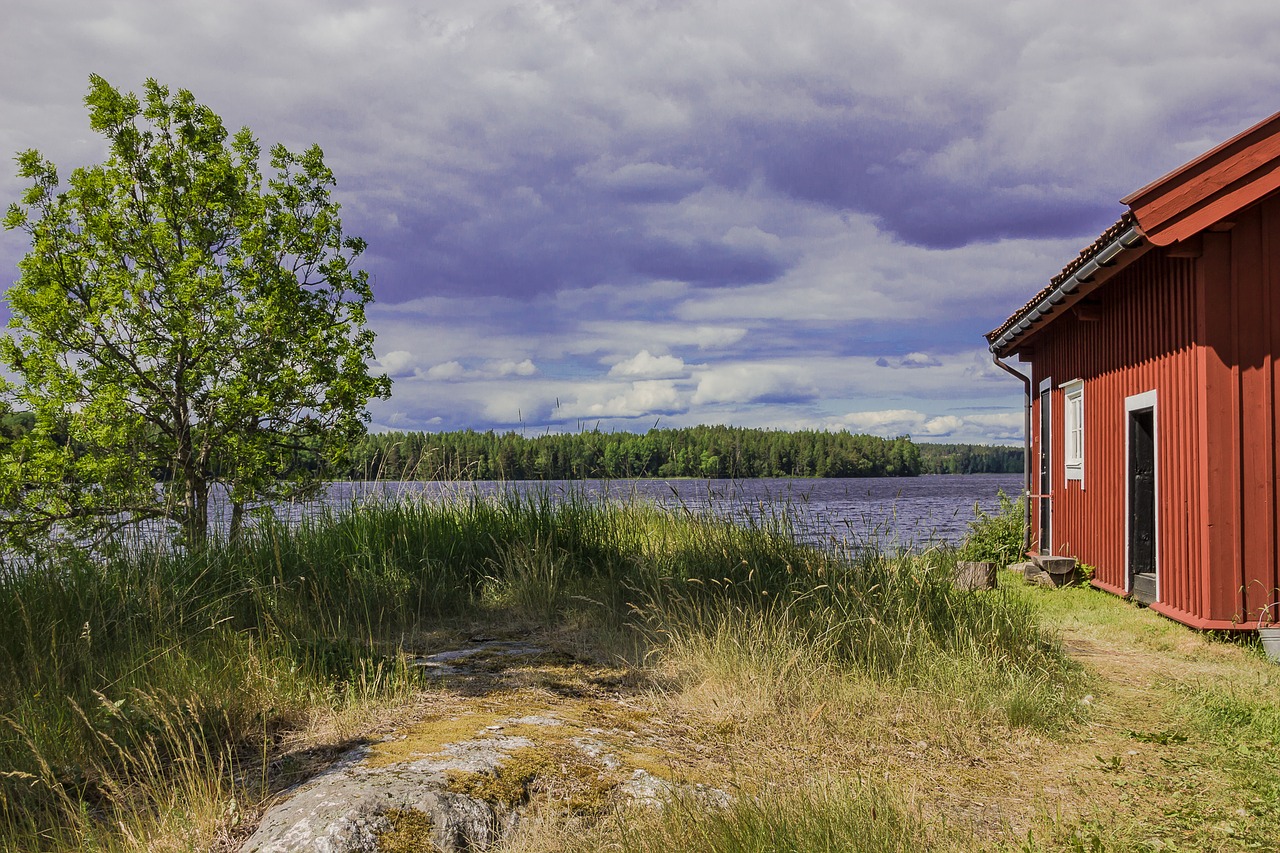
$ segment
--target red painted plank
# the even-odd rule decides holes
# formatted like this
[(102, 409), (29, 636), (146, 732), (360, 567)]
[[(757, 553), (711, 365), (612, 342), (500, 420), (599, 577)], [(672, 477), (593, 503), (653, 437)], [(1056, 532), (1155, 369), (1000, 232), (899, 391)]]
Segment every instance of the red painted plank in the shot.
[(1122, 203), (1130, 206), (1145, 234), (1156, 245), (1167, 245), (1186, 238), (1258, 200), (1280, 186), (1280, 176), (1275, 169), (1280, 157), (1280, 113), (1278, 113), (1122, 199)]
[(1200, 581), (1201, 605), (1195, 612), (1205, 615), (1226, 613), (1226, 619), (1235, 613), (1238, 596), (1230, 587), (1237, 585), (1239, 576), (1239, 478), (1238, 413), (1233, 365), (1236, 357), (1233, 332), (1234, 304), (1231, 271), (1231, 234), (1205, 234), (1205, 250), (1200, 263), (1201, 346), (1204, 400), (1201, 421), (1204, 443), (1201, 453), (1201, 481), (1204, 485), (1202, 504), (1206, 537)]
[[(1269, 345), (1267, 292), (1262, 273), (1262, 225), (1260, 212), (1255, 210), (1240, 220), (1232, 232), (1233, 273), (1236, 289), (1236, 340), (1238, 352), (1241, 459), (1240, 498), (1241, 530), (1241, 576), (1232, 579), (1238, 600), (1243, 591), (1243, 606), (1232, 615), (1247, 621), (1249, 612), (1262, 606), (1274, 553), (1271, 535), (1274, 525), (1274, 512), (1270, 501), (1273, 446), (1271, 440), (1270, 384), (1266, 369), (1266, 358)], [(1226, 614), (1219, 611), (1217, 618), (1225, 618)], [(1224, 575), (1219, 582), (1228, 583)]]

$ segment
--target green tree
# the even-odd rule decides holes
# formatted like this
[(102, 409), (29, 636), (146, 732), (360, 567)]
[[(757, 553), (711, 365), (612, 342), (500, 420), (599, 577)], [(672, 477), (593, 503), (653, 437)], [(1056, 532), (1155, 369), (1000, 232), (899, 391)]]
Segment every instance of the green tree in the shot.
[(0, 384), (0, 394), (34, 415), (34, 428), (0, 456), (0, 530), (16, 545), (56, 529), (79, 535), (108, 532), (133, 521), (162, 518), (179, 526), (188, 544), (199, 544), (207, 538), (209, 497), (214, 485), (226, 487), (232, 507), (232, 537), (238, 535), (246, 505), (297, 496), (317, 487), (315, 476), (298, 460), (317, 451), (336, 458), (364, 433), (367, 400), (389, 394), (389, 379), (369, 374), (373, 336), (365, 324), (365, 306), (373, 299), (366, 274), (352, 265), (366, 244), (343, 233), (338, 206), (329, 196), (335, 180), (316, 145), (297, 155), (277, 144), (268, 157), (275, 176), (263, 181), (260, 146), (246, 127), (230, 137), (218, 116), (183, 89), (176, 93), (149, 79), (142, 98), (119, 91), (94, 74), (86, 100), (92, 129), (105, 137), (110, 155), (103, 164), (74, 170), (64, 192), (54, 165), (32, 149), (18, 155), (19, 175), (32, 184), (5, 215), (4, 226), (28, 233), (31, 247), (8, 294), (15, 334), (0, 337), (0, 362), (17, 380)]

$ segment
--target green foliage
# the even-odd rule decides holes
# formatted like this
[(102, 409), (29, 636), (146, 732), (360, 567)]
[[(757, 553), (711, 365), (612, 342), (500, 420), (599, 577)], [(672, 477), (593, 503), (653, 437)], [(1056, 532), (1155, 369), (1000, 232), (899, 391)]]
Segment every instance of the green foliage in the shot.
[(588, 432), (524, 437), (514, 433), (463, 431), (443, 433), (383, 433), (365, 436), (354, 456), (348, 474), (354, 479), (519, 480), (562, 480), (595, 478), (690, 477), (703, 478), (916, 476), (920, 471), (920, 448), (906, 436), (890, 439), (844, 432), (807, 431), (789, 432), (721, 426), (700, 426), (680, 429), (652, 429), (645, 434)]
[[(405, 638), (454, 620), (561, 627), (589, 625), (666, 644), (731, 631), (740, 643), (774, 640), (754, 648), (790, 661), (798, 650), (834, 669), (968, 697), (1007, 710), (1010, 723), (1050, 728), (1074, 707), (1062, 697), (1071, 677), (1060, 651), (1041, 633), (1028, 606), (1006, 596), (966, 592), (951, 585), (952, 556), (941, 552), (905, 557), (833, 554), (795, 542), (783, 517), (749, 528), (643, 504), (621, 506), (569, 496), (507, 494), (496, 498), (370, 505), (308, 521), (294, 529), (270, 522), (248, 528), (241, 542), (182, 552), (157, 550), (116, 554), (102, 562), (74, 552), (0, 576), (0, 708), (0, 767), (0, 831), (8, 818), (74, 824), (84, 802), (107, 814), (134, 782), (119, 757), (154, 750), (191, 753), (180, 739), (194, 738), (215, 773), (218, 758), (296, 721), (309, 708), (337, 703), (356, 692), (405, 690), (415, 682), (398, 649)], [(117, 787), (102, 785), (109, 769)]]
[(366, 274), (351, 265), (365, 243), (344, 233), (330, 192), (335, 180), (316, 145), (297, 155), (278, 145), (269, 152), (274, 175), (265, 181), (258, 167), (263, 152), (247, 128), (229, 136), (220, 118), (183, 89), (175, 93), (148, 79), (143, 97), (122, 93), (94, 74), (86, 100), (92, 129), (104, 137), (110, 154), (103, 164), (74, 170), (64, 192), (54, 165), (32, 149), (18, 155), (19, 176), (32, 182), (4, 219), (5, 228), (26, 231), (31, 245), (8, 296), (15, 335), (0, 337), (0, 363), (17, 381), (0, 381), (0, 395), (32, 415), (31, 429), (0, 448), (0, 529), (12, 546), (30, 546), (54, 530), (82, 536), (146, 518), (176, 522), (191, 543), (205, 539), (210, 488), (220, 483), (232, 497), (234, 531), (246, 504), (304, 494), (315, 480), (298, 460), (319, 450), (334, 458), (363, 434), (368, 399), (389, 393), (388, 379), (369, 375), (373, 334), (365, 328), (365, 307), (372, 297)]
[(1024, 449), (1019, 446), (996, 446), (988, 445), (923, 443), (919, 445), (921, 473), (932, 474), (1024, 473)]
[(1001, 490), (998, 494), (999, 508), (995, 514), (988, 514), (975, 505), (975, 519), (969, 523), (969, 532), (960, 550), (960, 559), (975, 561), (991, 562), (1002, 567), (1021, 559), (1024, 545), (1025, 504), (1023, 498), (1012, 499)]

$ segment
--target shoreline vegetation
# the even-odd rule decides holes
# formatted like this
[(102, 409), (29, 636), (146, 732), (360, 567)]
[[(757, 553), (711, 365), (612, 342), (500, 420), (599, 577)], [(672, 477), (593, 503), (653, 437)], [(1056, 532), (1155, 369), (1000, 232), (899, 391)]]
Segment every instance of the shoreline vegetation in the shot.
[[(196, 550), (122, 550), (95, 561), (76, 551), (47, 556), (32, 569), (0, 578), (0, 851), (237, 850), (270, 802), (353, 746), (467, 700), (411, 665), (415, 657), (455, 647), (476, 635), (533, 638), (581, 668), (600, 667), (655, 719), (677, 720), (687, 749), (728, 757), (717, 786), (734, 794), (723, 811), (676, 798), (659, 812), (615, 812), (605, 800), (568, 813), (533, 782), (523, 794), (531, 817), (501, 850), (1004, 850), (1031, 853), (1050, 850), (1263, 849), (1280, 825), (1280, 783), (1266, 773), (1280, 758), (1280, 684), (1255, 649), (1203, 639), (1119, 600), (1086, 590), (1031, 590), (1003, 578), (996, 592), (965, 592), (951, 583), (956, 560), (988, 557), (1020, 535), (1021, 505), (1005, 499), (997, 516), (980, 516), (966, 545), (911, 553), (839, 552), (800, 544), (791, 533), (793, 507), (746, 526), (644, 504), (508, 493), (494, 497), (361, 505), (289, 528), (266, 520), (233, 546), (216, 540)], [(1066, 653), (1064, 631), (1074, 646), (1116, 655), (1122, 677), (1106, 681), (1107, 656), (1086, 668)], [(1158, 655), (1181, 655), (1179, 673), (1170, 676)], [(1099, 644), (1127, 643), (1123, 659)]]
[[(846, 478), (910, 476), (937, 474), (1023, 473), (1022, 446), (922, 443), (905, 436), (891, 439), (842, 431), (786, 431), (717, 426), (649, 430), (645, 433), (587, 431), (527, 437), (512, 431), (384, 432), (365, 435), (355, 443), (343, 465), (324, 467), (318, 453), (299, 453), (291, 462), (296, 469), (343, 480), (515, 481), (656, 478), (742, 479), (784, 477)], [(25, 412), (0, 415), (0, 448), (29, 431), (34, 418)]]
[(661, 478), (746, 479), (784, 477), (848, 478), (915, 476), (923, 474), (1023, 473), (1023, 448), (1002, 446), (919, 443), (906, 436), (890, 439), (841, 431), (784, 431), (717, 426), (651, 430), (643, 434), (593, 431), (526, 437), (514, 432), (500, 433), (469, 430), (437, 433), (389, 432), (366, 435), (353, 450), (347, 473), (350, 479), (418, 480), (557, 480)]
[(0, 576), (0, 682), (9, 685), (0, 703), (0, 848), (142, 850), (181, 821), (201, 825), (201, 833), (235, 833), (225, 810), (255, 808), (297, 778), (279, 748), (322, 718), (343, 718), (432, 689), (407, 661), (447, 636), (499, 625), (552, 636), (582, 658), (616, 662), (659, 685), (654, 663), (673, 654), (733, 655), (724, 666), (804, 665), (783, 678), (855, 677), (869, 687), (908, 692), (925, 687), (972, 695), (975, 714), (1009, 725), (1055, 730), (1069, 721), (1078, 675), (1023, 601), (960, 591), (949, 583), (956, 553), (939, 549), (918, 555), (842, 554), (799, 544), (782, 511), (748, 527), (637, 503), (620, 504), (563, 496), (506, 493), (497, 497), (362, 505), (290, 528), (267, 520), (233, 546), (217, 542), (198, 549), (120, 551), (95, 561), (79, 550), (46, 557), (30, 569)]

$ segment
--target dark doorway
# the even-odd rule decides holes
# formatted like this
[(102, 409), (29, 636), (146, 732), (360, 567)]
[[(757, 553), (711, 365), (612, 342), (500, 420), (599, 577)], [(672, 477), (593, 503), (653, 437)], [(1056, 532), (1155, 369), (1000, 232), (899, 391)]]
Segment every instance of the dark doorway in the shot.
[(1129, 412), (1128, 451), (1129, 536), (1128, 541), (1130, 587), (1133, 598), (1144, 603), (1153, 603), (1156, 597), (1156, 556), (1155, 545), (1156, 497), (1154, 412), (1151, 408)]
[(1041, 390), (1039, 401), (1040, 410), (1039, 439), (1039, 528), (1038, 551), (1042, 554), (1051, 554), (1051, 504), (1049, 496), (1051, 492), (1051, 436), (1050, 389)]

